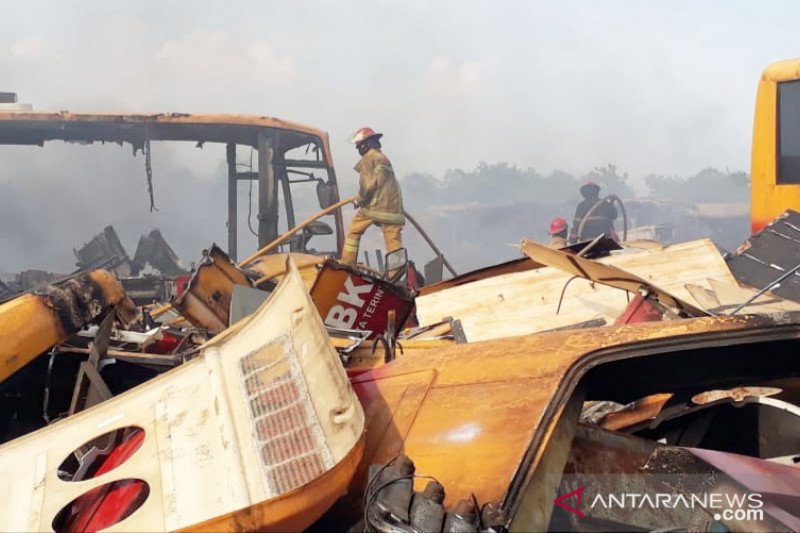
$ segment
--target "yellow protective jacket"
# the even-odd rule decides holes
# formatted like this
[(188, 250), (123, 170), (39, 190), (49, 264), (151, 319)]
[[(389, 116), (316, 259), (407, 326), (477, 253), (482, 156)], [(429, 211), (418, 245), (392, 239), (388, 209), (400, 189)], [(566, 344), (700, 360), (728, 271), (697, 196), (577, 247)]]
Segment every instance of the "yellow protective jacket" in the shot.
[(557, 249), (565, 248), (567, 245), (567, 241), (564, 237), (553, 236), (552, 237), (548, 245), (548, 247), (552, 248)]
[(401, 190), (389, 160), (379, 149), (373, 148), (363, 155), (361, 159), (354, 168), (359, 174), (359, 193), (356, 202), (361, 208), (361, 213), (371, 219), (381, 223), (403, 225), (405, 221)]

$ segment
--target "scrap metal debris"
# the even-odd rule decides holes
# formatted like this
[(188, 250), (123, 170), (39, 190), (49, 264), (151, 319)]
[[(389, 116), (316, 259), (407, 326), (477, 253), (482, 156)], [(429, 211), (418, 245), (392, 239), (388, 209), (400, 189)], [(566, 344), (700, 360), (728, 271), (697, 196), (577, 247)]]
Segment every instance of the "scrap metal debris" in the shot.
[(727, 261), (731, 271), (739, 282), (754, 289), (769, 288), (770, 292), (786, 299), (800, 302), (800, 273), (796, 270), (800, 261), (800, 212), (787, 210), (757, 233), (753, 235), (731, 254)]
[[(0, 143), (126, 142), (144, 153), (151, 212), (155, 209), (150, 141), (184, 140), (225, 143), (228, 178), (228, 246), (213, 245), (187, 270), (158, 229), (142, 236), (131, 260), (111, 225), (75, 252), (78, 270), (66, 275), (30, 270), (0, 282), (0, 350), (0, 441), (0, 470), (14, 490), (0, 500), (4, 524), (11, 529), (110, 530), (123, 518), (127, 529), (447, 531), (566, 530), (799, 530), (800, 368), (795, 357), (800, 336), (800, 213), (786, 212), (727, 258), (707, 239), (666, 246), (650, 243), (618, 243), (606, 235), (557, 251), (525, 239), (520, 246), (526, 257), (459, 275), (419, 226), (436, 257), (424, 268), (431, 285), (425, 288), (405, 248), (377, 258), (378, 269), (335, 261), (343, 242), (341, 207), (353, 199), (339, 199), (325, 132), (267, 117), (163, 115), (0, 114)], [(761, 516), (722, 518), (709, 509), (587, 507), (583, 494), (606, 495), (621, 487), (632, 492), (688, 497), (713, 490), (726, 497), (757, 491), (765, 495)], [(259, 250), (237, 265), (237, 192), (240, 179), (259, 183)], [(302, 182), (314, 186), (321, 211), (297, 225), (291, 191)], [(237, 163), (237, 146), (258, 151), (258, 165)], [(90, 481), (121, 465), (125, 479)], [(317, 251), (308, 244), (331, 235), (331, 251)], [(288, 231), (277, 236), (279, 197)], [(304, 147), (306, 159), (292, 159)]]

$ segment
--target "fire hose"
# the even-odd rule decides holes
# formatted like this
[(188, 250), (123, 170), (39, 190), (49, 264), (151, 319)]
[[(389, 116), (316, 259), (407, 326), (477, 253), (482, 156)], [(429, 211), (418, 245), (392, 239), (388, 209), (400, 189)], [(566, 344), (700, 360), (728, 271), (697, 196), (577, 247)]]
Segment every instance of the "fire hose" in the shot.
[(612, 204), (616, 201), (618, 203), (623, 216), (623, 235), (622, 240), (624, 243), (627, 239), (627, 214), (623, 203), (619, 197), (615, 195), (608, 195), (608, 196), (594, 204), (582, 218), (577, 230), (577, 234), (575, 238), (575, 242), (580, 242), (583, 234), (584, 226), (594, 212), (604, 203)]

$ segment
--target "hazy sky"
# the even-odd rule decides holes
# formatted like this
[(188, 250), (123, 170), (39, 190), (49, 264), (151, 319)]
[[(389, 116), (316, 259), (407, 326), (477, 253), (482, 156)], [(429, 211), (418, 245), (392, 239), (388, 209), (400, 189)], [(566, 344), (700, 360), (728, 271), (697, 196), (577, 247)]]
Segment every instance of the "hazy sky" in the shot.
[(800, 54), (796, 33), (798, 2), (676, 1), (406, 1), (357, 1), (152, 2), (142, 1), (0, 2), (0, 85), (41, 109), (238, 112), (270, 115), (313, 124), (330, 132), (338, 166), (353, 164), (356, 156), (344, 140), (351, 131), (366, 123), (386, 133), (385, 144), (399, 170), (440, 172), (453, 167), (471, 168), (479, 160), (506, 160), (545, 171), (558, 167), (575, 173), (611, 161), (634, 176), (651, 172), (692, 173), (707, 165), (747, 168), (754, 93), (758, 75), (767, 63)]
[[(570, 1), (357, 1), (152, 2), (142, 1), (0, 2), (0, 90), (13, 90), (38, 109), (89, 111), (230, 112), (270, 115), (315, 125), (329, 132), (340, 182), (355, 181), (350, 169), (358, 157), (345, 138), (355, 129), (365, 124), (385, 133), (384, 146), (399, 174), (420, 171), (439, 175), (449, 168), (473, 168), (478, 161), (506, 161), (546, 173), (558, 168), (577, 175), (610, 162), (635, 178), (651, 173), (690, 175), (707, 166), (748, 170), (754, 95), (759, 74), (768, 63), (800, 54), (796, 30), (800, 6), (796, 1)], [(99, 224), (85, 231), (86, 239), (103, 227)]]

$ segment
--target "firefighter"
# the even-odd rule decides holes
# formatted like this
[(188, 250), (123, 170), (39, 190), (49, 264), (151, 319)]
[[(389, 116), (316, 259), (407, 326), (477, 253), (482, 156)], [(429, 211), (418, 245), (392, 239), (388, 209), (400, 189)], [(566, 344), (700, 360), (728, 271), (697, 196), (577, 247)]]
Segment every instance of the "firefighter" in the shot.
[(557, 217), (551, 221), (549, 233), (551, 236), (551, 240), (548, 245), (551, 248), (560, 249), (567, 246), (567, 240), (568, 224), (565, 218)]
[[(580, 192), (584, 199), (577, 207), (569, 240), (571, 244), (592, 239), (602, 234), (614, 236), (613, 222), (617, 217), (617, 210), (609, 200), (599, 198), (600, 187), (592, 181), (587, 181), (580, 188)], [(583, 230), (579, 232), (582, 222)]]
[(387, 254), (402, 247), (401, 233), (405, 220), (401, 191), (389, 160), (381, 151), (380, 134), (367, 126), (356, 131), (350, 139), (362, 157), (354, 168), (359, 174), (359, 189), (356, 205), (359, 209), (351, 221), (345, 240), (341, 260), (344, 264), (352, 264), (356, 262), (361, 236), (370, 225), (376, 225), (382, 230)]

